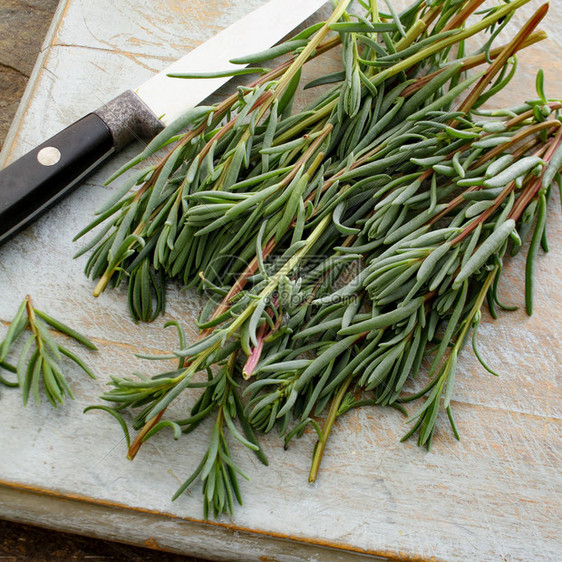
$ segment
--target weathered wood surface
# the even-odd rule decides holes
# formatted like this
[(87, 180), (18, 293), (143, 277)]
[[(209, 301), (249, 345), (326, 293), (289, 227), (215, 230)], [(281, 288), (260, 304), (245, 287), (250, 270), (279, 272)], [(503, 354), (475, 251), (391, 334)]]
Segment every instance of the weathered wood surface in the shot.
[[(170, 286), (167, 315), (151, 325), (135, 325), (129, 318), (123, 291), (109, 291), (97, 300), (90, 297), (93, 285), (82, 273), (85, 258), (72, 261), (76, 246), (70, 241), (113, 188), (102, 187), (103, 179), (140, 148), (137, 144), (115, 159), (45, 217), (0, 249), (0, 338), (26, 292), (32, 294), (38, 307), (66, 320), (98, 343), (101, 351), (87, 356), (99, 376), (96, 382), (72, 372), (77, 400), (54, 412), (46, 403), (21, 409), (19, 392), (0, 388), (0, 517), (219, 559), (336, 560), (372, 555), (411, 559), (556, 560), (560, 555), (561, 428), (560, 367), (562, 356), (562, 221), (557, 200), (550, 208), (548, 232), (552, 252), (538, 258), (535, 314), (529, 319), (522, 310), (485, 323), (480, 330), (481, 351), (501, 373), (499, 380), (483, 371), (468, 349), (461, 356), (453, 404), (462, 441), (455, 441), (443, 417), (429, 454), (411, 442), (398, 443), (405, 430), (403, 418), (393, 410), (365, 409), (345, 415), (334, 429), (316, 485), (306, 483), (315, 435), (309, 432), (285, 453), (274, 433), (263, 441), (271, 465), (267, 469), (243, 450), (234, 452), (252, 480), (241, 484), (245, 502), (231, 521), (203, 522), (199, 487), (172, 504), (169, 497), (199, 462), (208, 436), (203, 430), (175, 442), (162, 433), (149, 441), (133, 464), (125, 460), (125, 447), (117, 424), (103, 413), (80, 414), (85, 406), (96, 402), (110, 374), (159, 367), (136, 360), (131, 353), (172, 349), (176, 335), (161, 328), (168, 319), (182, 320), (192, 338), (196, 335), (190, 324), (201, 306), (197, 296)], [(8, 161), (126, 88), (135, 85), (264, 0), (167, 0), (63, 0), (0, 160)], [(517, 81), (500, 103), (513, 105), (532, 95), (534, 66), (544, 66), (550, 96), (562, 95), (561, 63), (553, 56), (562, 41), (562, 15), (554, 9), (544, 27), (551, 33), (549, 41), (522, 55)], [(523, 256), (510, 262), (501, 290), (506, 302), (522, 304)], [(322, 60), (322, 69), (337, 62)], [(183, 408), (194, 399), (185, 395)]]

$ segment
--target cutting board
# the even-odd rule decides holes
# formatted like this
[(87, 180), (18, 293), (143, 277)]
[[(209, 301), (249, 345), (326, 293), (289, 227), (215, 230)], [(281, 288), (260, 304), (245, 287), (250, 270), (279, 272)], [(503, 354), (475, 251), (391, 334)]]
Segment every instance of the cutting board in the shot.
[[(480, 332), (481, 352), (502, 375), (497, 379), (484, 371), (467, 348), (460, 357), (453, 406), (462, 440), (456, 442), (443, 415), (429, 453), (412, 442), (398, 443), (406, 428), (401, 414), (391, 409), (366, 408), (344, 415), (331, 436), (317, 483), (306, 483), (315, 435), (308, 431), (285, 452), (275, 432), (262, 441), (271, 466), (262, 466), (253, 455), (233, 447), (235, 457), (252, 479), (241, 483), (244, 502), (231, 519), (203, 521), (200, 485), (173, 503), (169, 498), (197, 465), (206, 448), (210, 427), (173, 441), (164, 431), (146, 443), (133, 463), (126, 460), (122, 432), (112, 418), (100, 412), (81, 413), (85, 406), (98, 402), (110, 375), (142, 370), (149, 375), (162, 366), (135, 359), (134, 353), (160, 353), (175, 348), (175, 333), (162, 327), (167, 320), (180, 320), (193, 340), (197, 336), (191, 324), (201, 305), (198, 295), (170, 285), (166, 315), (149, 325), (133, 323), (128, 315), (124, 290), (108, 291), (96, 300), (91, 295), (94, 284), (83, 276), (84, 259), (71, 259), (77, 248), (71, 237), (89, 221), (95, 208), (118, 186), (104, 187), (103, 180), (141, 148), (140, 142), (119, 155), (37, 223), (0, 248), (0, 339), (25, 294), (31, 294), (37, 307), (71, 324), (99, 344), (98, 353), (82, 353), (99, 376), (95, 382), (74, 371), (69, 372), (77, 399), (54, 411), (46, 402), (22, 408), (19, 391), (0, 388), (0, 518), (220, 560), (343, 560), (374, 557), (414, 560), (555, 560), (560, 558), (561, 424), (560, 367), (562, 356), (562, 221), (557, 198), (550, 207), (548, 229), (551, 251), (537, 259), (535, 313), (529, 318), (522, 309), (483, 323)], [(140, 82), (259, 4), (264, 0), (62, 0), (1, 157), (5, 164), (123, 90)], [(544, 63), (549, 96), (562, 95), (562, 65), (551, 54), (560, 50), (562, 14), (551, 13), (545, 27), (552, 38), (521, 56), (516, 85), (496, 103), (514, 105), (533, 95), (533, 69)], [(519, 256), (508, 264), (500, 289), (504, 302), (522, 305), (524, 257)], [(306, 71), (311, 76), (337, 67), (337, 59), (325, 58)], [(195, 397), (186, 393), (174, 411), (183, 412)], [(530, 8), (515, 23), (524, 22)]]

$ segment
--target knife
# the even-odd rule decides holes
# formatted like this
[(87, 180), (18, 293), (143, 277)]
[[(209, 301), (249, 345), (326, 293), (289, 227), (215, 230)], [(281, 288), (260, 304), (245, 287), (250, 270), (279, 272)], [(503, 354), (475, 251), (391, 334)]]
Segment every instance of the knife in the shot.
[(0, 171), (0, 244), (15, 235), (73, 189), (84, 178), (110, 156), (123, 148), (134, 139), (153, 137), (191, 108), (197, 105), (231, 78), (227, 77), (199, 80), (185, 80), (169, 77), (168, 74), (187, 72), (191, 73), (238, 69), (243, 66), (230, 63), (231, 59), (267, 49), (280, 40), (323, 5), (326, 0), (270, 0), (199, 46), (133, 91), (127, 90), (100, 108), (82, 118), (38, 146)]

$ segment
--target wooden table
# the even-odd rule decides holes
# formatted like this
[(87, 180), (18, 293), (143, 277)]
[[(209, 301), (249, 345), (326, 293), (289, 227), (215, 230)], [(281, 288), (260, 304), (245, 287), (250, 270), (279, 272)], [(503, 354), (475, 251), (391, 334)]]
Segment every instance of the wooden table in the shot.
[[(198, 463), (208, 437), (205, 430), (175, 442), (162, 433), (149, 441), (133, 464), (125, 460), (125, 446), (117, 424), (101, 413), (80, 414), (85, 406), (96, 402), (110, 374), (152, 368), (131, 353), (173, 349), (175, 335), (161, 327), (169, 318), (184, 321), (192, 338), (196, 336), (188, 321), (199, 312), (199, 297), (171, 285), (167, 315), (150, 325), (136, 325), (129, 319), (123, 290), (109, 291), (97, 300), (90, 297), (93, 285), (82, 273), (84, 258), (72, 261), (76, 246), (70, 241), (112, 189), (101, 186), (105, 177), (140, 149), (138, 144), (118, 157), (40, 221), (0, 249), (0, 337), (26, 292), (33, 296), (38, 307), (69, 322), (98, 343), (101, 351), (87, 356), (98, 374), (97, 382), (73, 374), (77, 400), (54, 412), (46, 403), (21, 409), (19, 392), (2, 389), (0, 417), (0, 517), (211, 558), (229, 560), (339, 560), (377, 556), (394, 559), (501, 560), (558, 559), (560, 550), (560, 379), (562, 298), (560, 294), (562, 223), (558, 205), (551, 205), (548, 231), (552, 250), (538, 259), (535, 314), (529, 319), (522, 310), (481, 326), (481, 352), (503, 373), (499, 380), (483, 371), (468, 349), (461, 355), (454, 404), (461, 442), (455, 441), (443, 418), (429, 454), (411, 442), (398, 443), (406, 428), (398, 412), (367, 408), (344, 416), (335, 427), (316, 485), (306, 481), (315, 435), (308, 432), (285, 452), (275, 434), (263, 440), (271, 464), (267, 469), (241, 450), (235, 453), (252, 480), (241, 485), (246, 504), (237, 510), (232, 520), (203, 521), (199, 487), (172, 504), (169, 497)], [(149, 0), (62, 0), (50, 33), (50, 46), (42, 52), (1, 158), (5, 163), (127, 87), (140, 82), (241, 15), (261, 4), (262, 0), (167, 1)], [(522, 56), (516, 85), (497, 104), (514, 104), (532, 95), (534, 66), (545, 66), (548, 92), (553, 96), (562, 91), (560, 64), (552, 55), (559, 43), (560, 14), (551, 14), (545, 26), (553, 38)], [(521, 304), (523, 255), (511, 261), (501, 288), (505, 301)], [(323, 60), (321, 71), (337, 66), (337, 60)], [(307, 72), (312, 76), (320, 70), (313, 65)]]

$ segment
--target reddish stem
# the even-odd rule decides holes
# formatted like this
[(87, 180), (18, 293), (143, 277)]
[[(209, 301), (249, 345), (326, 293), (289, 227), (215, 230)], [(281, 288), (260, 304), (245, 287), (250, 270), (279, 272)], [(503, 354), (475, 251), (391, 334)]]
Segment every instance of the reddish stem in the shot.
[(252, 375), (261, 357), (264, 345), (264, 341), (267, 334), (267, 324), (263, 324), (259, 329), (257, 334), (257, 338), (258, 344), (255, 348), (253, 348), (243, 368), (243, 376), (245, 380), (249, 379)]
[(442, 30), (443, 32), (451, 30), (460, 27), (465, 20), (476, 11), (479, 6), (484, 3), (485, 0), (471, 0), (461, 11), (448, 22)]
[(127, 456), (128, 460), (133, 460), (137, 454), (143, 442), (145, 436), (160, 420), (163, 415), (165, 410), (163, 410), (156, 416), (152, 419), (145, 423), (145, 424), (136, 436), (131, 445), (128, 451)]
[(545, 16), (549, 8), (548, 4), (543, 4), (535, 13), (510, 42), (503, 49), (486, 72), (480, 79), (469, 95), (459, 107), (459, 111), (465, 112), (471, 109), (475, 102), (482, 94), (488, 85), (504, 66), (509, 58), (519, 50), (540, 22)]

